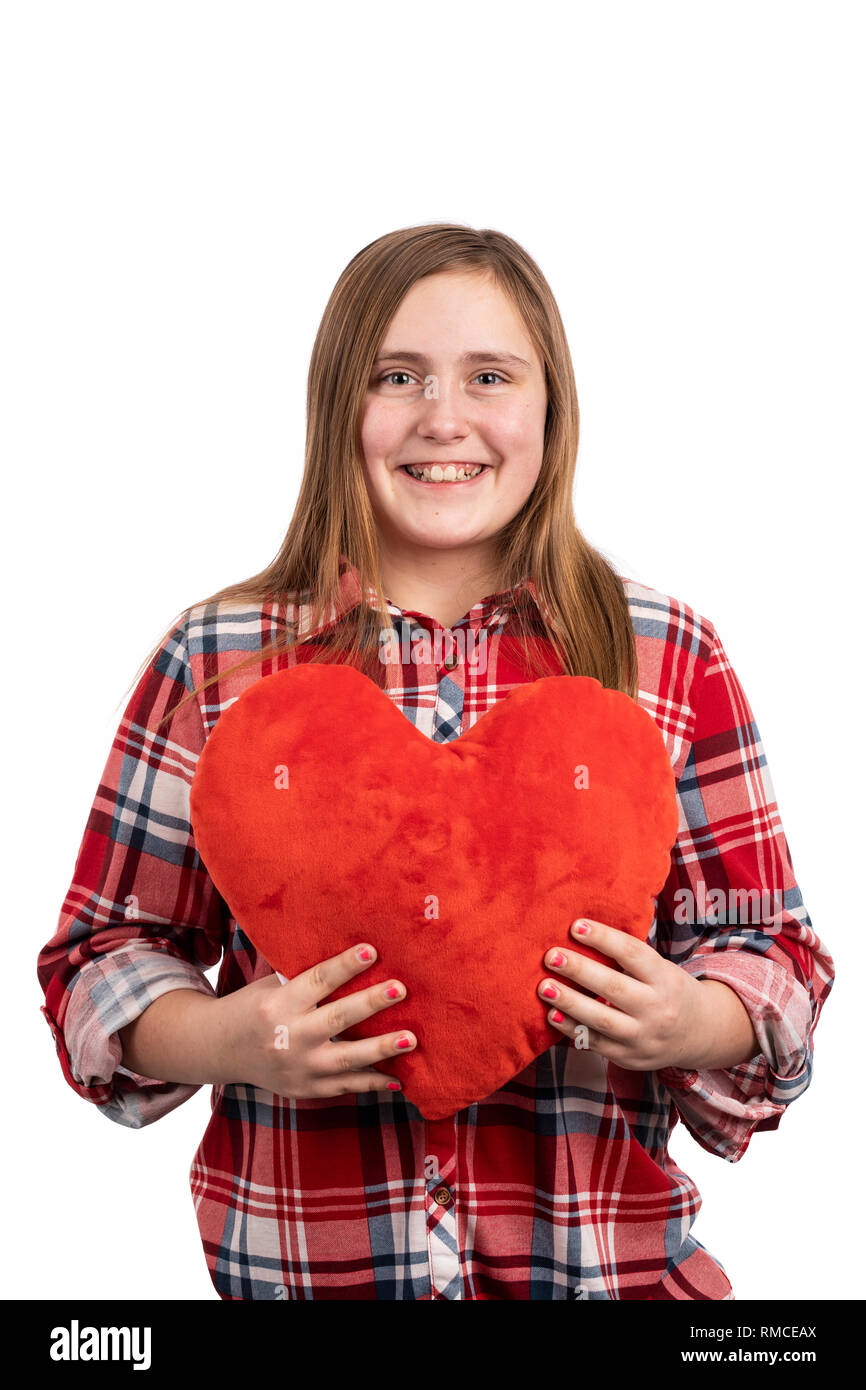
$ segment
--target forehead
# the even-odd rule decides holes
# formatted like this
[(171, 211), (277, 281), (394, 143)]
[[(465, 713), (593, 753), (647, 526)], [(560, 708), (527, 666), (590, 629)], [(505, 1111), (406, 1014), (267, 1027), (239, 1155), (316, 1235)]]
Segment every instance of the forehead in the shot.
[(455, 270), (430, 275), (415, 283), (401, 301), (380, 343), (379, 352), (420, 352), (451, 355), (471, 350), (517, 354), (539, 365), (540, 359), (529, 332), (507, 293), (486, 272)]

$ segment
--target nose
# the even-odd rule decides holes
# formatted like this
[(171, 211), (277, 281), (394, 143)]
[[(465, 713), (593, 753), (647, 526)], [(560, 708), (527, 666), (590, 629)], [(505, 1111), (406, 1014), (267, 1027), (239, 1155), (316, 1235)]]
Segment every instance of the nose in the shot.
[(434, 376), (430, 394), (425, 393), (418, 430), (421, 437), (439, 442), (449, 442), (465, 438), (470, 432), (470, 426), (466, 417), (466, 404), (458, 387), (440, 376)]

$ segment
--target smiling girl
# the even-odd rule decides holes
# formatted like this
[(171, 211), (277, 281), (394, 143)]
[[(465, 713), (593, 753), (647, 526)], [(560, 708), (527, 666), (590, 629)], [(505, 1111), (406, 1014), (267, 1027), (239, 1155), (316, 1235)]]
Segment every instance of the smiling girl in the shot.
[[(358, 252), (335, 285), (314, 346), (309, 374), (307, 450), (298, 501), (280, 552), (262, 572), (186, 609), (144, 665), (105, 766), (56, 932), (38, 956), (47, 1017), (68, 1084), (122, 1126), (148, 1125), (211, 1083), (212, 1115), (191, 1167), (191, 1186), (209, 1274), (221, 1299), (547, 1300), (732, 1299), (725, 1268), (691, 1234), (701, 1195), (668, 1151), (678, 1119), (708, 1151), (738, 1162), (756, 1130), (771, 1130), (811, 1080), (813, 1030), (834, 978), (833, 961), (814, 932), (797, 885), (753, 714), (712, 622), (677, 599), (620, 575), (580, 534), (572, 507), (580, 415), (569, 351), (555, 300), (536, 263), (503, 233), (434, 223), (388, 233)], [(364, 987), (377, 945), (363, 940), (282, 983), (233, 919), (198, 856), (189, 823), (189, 788), (200, 752), (222, 712), (249, 684), (289, 664), (313, 660), (355, 662), (429, 739), (455, 740), (520, 683), (559, 673), (589, 676), (638, 700), (661, 730), (676, 779), (681, 825), (647, 942), (603, 922), (573, 923), (574, 942), (589, 941), (611, 964), (551, 946), (525, 990), (562, 1037), (500, 1090), (443, 1121), (427, 1122), (402, 1094), (387, 1062), (419, 1042), (412, 1030), (388, 1031), (388, 1007), (412, 996), (410, 979)], [(768, 922), (706, 912), (706, 884), (731, 896), (762, 892), (781, 907)], [(353, 1042), (340, 1034), (381, 1012), (381, 1034)], [(358, 988), (336, 1002), (328, 997), (349, 980)], [(202, 971), (222, 961), (215, 990)], [(276, 1028), (288, 1031), (289, 1048), (273, 1046)], [(379, 659), (395, 638), (399, 663)]]
[(429, 275), (414, 284), (398, 307), (375, 358), (360, 429), (364, 468), (379, 541), (380, 568), (387, 593), (401, 606), (434, 616), (443, 627), (452, 628), (478, 598), (498, 587), (500, 536), (529, 500), (542, 467), (547, 399), (544, 362), (513, 303), (489, 276), (478, 270), (454, 270)]

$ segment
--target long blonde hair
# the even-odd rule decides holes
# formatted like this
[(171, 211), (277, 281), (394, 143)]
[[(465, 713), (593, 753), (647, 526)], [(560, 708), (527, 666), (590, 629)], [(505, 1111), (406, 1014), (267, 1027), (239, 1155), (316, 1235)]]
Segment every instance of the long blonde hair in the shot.
[[(383, 627), (392, 627), (381, 576), (377, 530), (365, 482), (360, 434), (363, 409), (377, 350), (400, 303), (413, 284), (434, 273), (468, 269), (487, 274), (508, 295), (536, 345), (544, 366), (548, 400), (542, 462), (535, 486), (518, 513), (495, 538), (501, 590), (530, 574), (551, 621), (541, 620), (566, 674), (594, 676), (604, 686), (637, 696), (637, 664), (634, 636), (622, 580), (607, 559), (583, 538), (573, 514), (573, 491), (579, 436), (579, 407), (570, 352), (556, 301), (538, 265), (518, 243), (500, 231), (435, 222), (391, 231), (365, 246), (348, 263), (332, 291), (313, 346), (307, 383), (307, 429), (304, 470), (295, 509), (278, 554), (262, 571), (247, 579), (227, 586), (192, 606), (227, 600), (279, 603), (299, 597), (312, 604), (313, 630), (339, 598), (341, 553), (358, 568), (362, 599), (338, 630), (318, 638), (313, 660), (327, 660), (338, 643), (347, 660), (363, 666)], [(289, 623), (284, 634), (230, 670), (277, 655), (296, 641)], [(530, 635), (525, 607), (515, 612), (518, 639)], [(185, 694), (178, 705), (225, 676), (224, 669)], [(530, 667), (539, 672), (534, 643), (523, 644)], [(163, 646), (160, 641), (140, 668), (133, 685)], [(375, 609), (364, 600), (371, 588), (376, 593)]]

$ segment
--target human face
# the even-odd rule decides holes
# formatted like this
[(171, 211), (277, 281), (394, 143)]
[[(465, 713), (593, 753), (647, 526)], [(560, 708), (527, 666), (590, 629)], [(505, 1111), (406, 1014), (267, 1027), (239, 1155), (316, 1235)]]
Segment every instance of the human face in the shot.
[[(447, 271), (417, 281), (403, 298), (380, 343), (366, 396), (361, 430), (366, 482), (385, 552), (403, 556), (422, 551), (452, 552), (479, 565), (493, 552), (492, 539), (518, 512), (533, 489), (541, 467), (547, 399), (543, 363), (521, 319), (506, 294), (484, 273)], [(470, 481), (417, 481), (405, 470), (405, 465), (483, 464), (482, 472)]]

